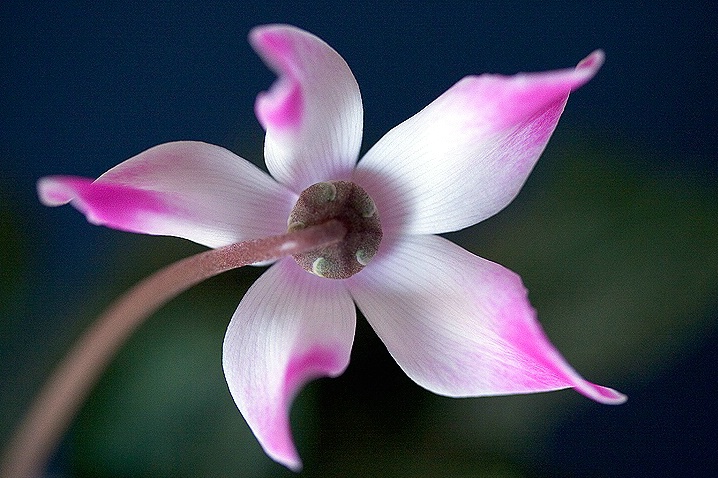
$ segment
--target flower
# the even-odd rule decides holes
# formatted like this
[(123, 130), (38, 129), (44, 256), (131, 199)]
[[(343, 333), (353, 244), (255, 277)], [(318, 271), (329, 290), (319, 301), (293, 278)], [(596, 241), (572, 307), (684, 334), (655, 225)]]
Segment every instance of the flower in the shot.
[(437, 394), (454, 397), (531, 393), (571, 387), (600, 403), (621, 404), (626, 398), (617, 391), (585, 381), (553, 347), (539, 325), (519, 276), (499, 265), (476, 256), (436, 234), (462, 229), (489, 217), (504, 208), (518, 193), (552, 134), (571, 91), (590, 81), (603, 63), (603, 53), (597, 50), (571, 69), (511, 76), (487, 75), (465, 77), (414, 116), (391, 130), (357, 163), (362, 133), (362, 105), (357, 82), (341, 56), (319, 38), (292, 26), (272, 25), (255, 28), (250, 34), (251, 44), (279, 77), (268, 92), (258, 95), (255, 112), (266, 132), (265, 157), (270, 176), (224, 148), (198, 142), (175, 142), (156, 146), (112, 168), (96, 180), (62, 175), (43, 178), (37, 183), (41, 200), (48, 205), (73, 204), (90, 222), (132, 232), (178, 236), (212, 247), (284, 233), (288, 227), (303, 227), (310, 207), (299, 207), (298, 199), (331, 201), (347, 187), (358, 187), (368, 216), (378, 213), (381, 236), (366, 250), (351, 250), (364, 268), (333, 278), (323, 278), (333, 262), (317, 255), (303, 262), (288, 256), (275, 262), (246, 293), (228, 326), (223, 347), (223, 367), (232, 397), (264, 449), (273, 459), (297, 471), (301, 466), (289, 425), (289, 408), (296, 393), (311, 378), (340, 375), (348, 365), (355, 329), (356, 303), (402, 369), (418, 384)]

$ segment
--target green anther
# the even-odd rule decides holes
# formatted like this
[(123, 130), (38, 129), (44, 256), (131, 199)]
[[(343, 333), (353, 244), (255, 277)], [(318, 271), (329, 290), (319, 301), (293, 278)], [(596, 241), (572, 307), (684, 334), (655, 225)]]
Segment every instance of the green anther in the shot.
[(365, 250), (367, 249), (359, 249), (356, 253), (356, 258), (357, 262), (363, 266), (366, 266), (373, 257), (374, 255), (375, 254), (370, 251)]
[(300, 221), (293, 221), (288, 224), (288, 232), (291, 232), (307, 228), (306, 224)]
[(328, 261), (322, 257), (319, 257), (313, 261), (312, 266), (312, 273), (320, 277), (325, 277), (325, 274), (329, 267)]
[(317, 184), (318, 189), (317, 198), (318, 200), (327, 202), (331, 202), (335, 200), (337, 195), (337, 188), (333, 183), (329, 182), (323, 182)]
[(368, 196), (367, 195), (366, 200), (364, 206), (362, 209), (362, 216), (366, 218), (369, 218), (376, 214), (376, 206), (373, 200)]

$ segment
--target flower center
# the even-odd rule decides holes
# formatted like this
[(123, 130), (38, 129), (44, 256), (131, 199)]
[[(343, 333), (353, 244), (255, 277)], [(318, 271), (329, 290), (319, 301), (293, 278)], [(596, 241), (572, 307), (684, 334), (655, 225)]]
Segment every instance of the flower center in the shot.
[(348, 278), (363, 269), (376, 253), (383, 235), (375, 204), (369, 195), (359, 186), (352, 182), (344, 181), (331, 181), (313, 184), (301, 193), (288, 219), (288, 230), (292, 231), (323, 223), (332, 219), (340, 221), (347, 229), (346, 237), (339, 243), (307, 252), (293, 255), (296, 262), (307, 271), (319, 276), (334, 279)]

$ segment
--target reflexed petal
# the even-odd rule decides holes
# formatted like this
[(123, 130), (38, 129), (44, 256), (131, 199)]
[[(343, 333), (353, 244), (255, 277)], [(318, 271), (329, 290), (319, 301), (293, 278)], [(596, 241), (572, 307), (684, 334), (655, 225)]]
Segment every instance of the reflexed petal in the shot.
[(274, 265), (256, 281), (243, 298), (228, 327), (223, 345), (223, 367), (230, 391), (240, 411), (268, 455), (277, 461), (294, 470), (301, 468), (301, 463), (292, 439), (289, 420), (289, 409), (294, 396), (308, 380), (321, 376), (336, 376), (342, 373), (348, 365), (355, 327), (355, 306), (342, 282), (317, 277), (301, 269), (292, 258), (286, 258)]
[(109, 170), (94, 182), (90, 179), (67, 176), (53, 176), (42, 178), (38, 183), (39, 197), (44, 204), (54, 206), (69, 202), (86, 215), (89, 222), (132, 232), (182, 237), (213, 248), (245, 240), (283, 233), (296, 195), (250, 163), (221, 147), (199, 142), (172, 142), (151, 148)]
[(275, 178), (298, 193), (314, 183), (331, 179), (348, 179), (357, 159), (361, 141), (363, 111), (358, 85), (348, 66), (338, 53), (317, 37), (294, 27), (283, 25), (272, 25), (255, 28), (250, 34), (250, 40), (255, 49), (279, 77), (270, 90), (258, 96), (255, 107), (257, 117), (266, 131), (265, 156), (268, 169)]
[(500, 211), (516, 196), (546, 145), (558, 121), (570, 92), (590, 80), (603, 63), (603, 53), (597, 50), (575, 68), (542, 73), (522, 74), (512, 76), (486, 75), (464, 78), (424, 109), (386, 134), (358, 164), (355, 178), (376, 201), (384, 225), (410, 233), (441, 233), (460, 229), (474, 224)]
[(614, 390), (586, 382), (564, 359), (544, 334), (527, 299), (527, 293), (518, 276), (504, 267), (481, 258), (438, 236), (409, 236), (394, 246), (389, 254), (381, 251), (369, 266), (347, 281), (352, 296), (399, 365), (418, 384), (436, 393), (449, 396), (478, 396), (538, 392), (573, 387), (579, 392), (599, 402), (615, 404), (625, 402), (625, 397)]

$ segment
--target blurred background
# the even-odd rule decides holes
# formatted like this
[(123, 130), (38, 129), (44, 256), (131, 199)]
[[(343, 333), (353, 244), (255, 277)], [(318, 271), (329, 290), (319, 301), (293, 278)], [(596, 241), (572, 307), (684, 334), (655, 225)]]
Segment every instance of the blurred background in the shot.
[[(627, 405), (602, 407), (570, 390), (529, 396), (458, 399), (438, 397), (416, 386), (400, 370), (361, 317), (350, 366), (342, 378), (312, 382), (299, 396), (292, 410), (293, 429), (305, 467), (302, 476), (585, 476), (715, 476), (718, 306), (718, 184), (716, 76), (718, 8), (716, 2), (515, 2), (444, 1), (284, 2), (37, 2), (0, 2), (0, 446), (5, 443), (38, 388), (71, 344), (113, 298), (161, 266), (203, 249), (180, 239), (138, 236), (91, 226), (72, 208), (46, 209), (36, 200), (35, 183), (39, 176), (59, 173), (95, 176), (152, 145), (189, 138), (219, 144), (261, 165), (263, 133), (253, 114), (254, 97), (275, 78), (250, 49), (245, 36), (257, 23), (293, 23), (322, 37), (346, 59), (361, 86), (365, 110), (364, 151), (393, 126), (412, 115), (465, 75), (491, 72), (508, 74), (570, 67), (597, 47), (606, 50), (607, 62), (594, 80), (572, 95), (555, 135), (519, 197), (499, 215), (450, 237), (475, 253), (505, 265), (522, 276), (549, 337), (587, 379), (617, 388), (630, 396)], [(182, 476), (295, 476), (265, 456), (228, 395), (221, 368), (221, 345), (225, 328), (237, 303), (262, 269), (248, 268), (219, 276), (185, 293), (149, 320), (123, 349), (92, 394), (52, 460), (49, 473), (63, 477)]]

